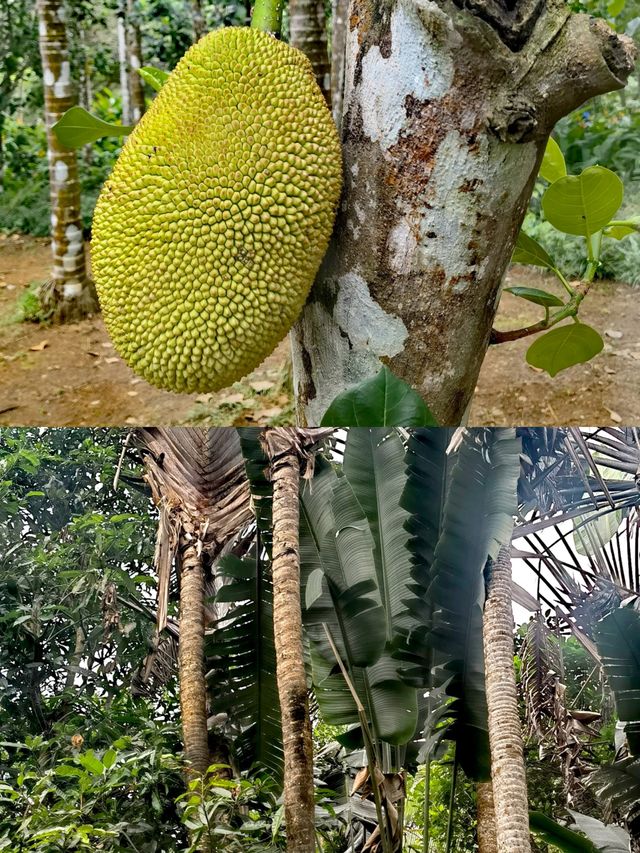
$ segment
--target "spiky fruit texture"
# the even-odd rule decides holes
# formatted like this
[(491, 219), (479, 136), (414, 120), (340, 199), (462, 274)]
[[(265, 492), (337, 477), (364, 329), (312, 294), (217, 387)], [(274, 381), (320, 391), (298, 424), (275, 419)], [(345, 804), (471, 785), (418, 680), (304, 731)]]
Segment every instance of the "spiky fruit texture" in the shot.
[(155, 385), (180, 392), (215, 391), (230, 384), (258, 366), (290, 329), (301, 309), (328, 244), (341, 187), (341, 152), (335, 127), (306, 56), (261, 30), (229, 27), (212, 32), (188, 50), (130, 136), (98, 200), (93, 221), (93, 271), (107, 329), (118, 352), (136, 372)]

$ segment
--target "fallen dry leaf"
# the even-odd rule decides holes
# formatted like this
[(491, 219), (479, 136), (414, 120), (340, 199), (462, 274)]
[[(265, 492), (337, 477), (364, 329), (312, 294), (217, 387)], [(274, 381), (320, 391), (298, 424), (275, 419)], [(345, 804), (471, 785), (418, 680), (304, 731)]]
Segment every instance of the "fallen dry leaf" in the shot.
[(617, 423), (619, 423), (622, 421), (622, 417), (615, 411), (605, 406), (605, 409), (609, 412), (611, 420)]
[(43, 351), (49, 344), (48, 340), (44, 340), (38, 344), (34, 345), (30, 347), (30, 351)]
[(104, 359), (105, 363), (110, 364), (116, 363), (121, 360), (117, 357), (109, 357)]

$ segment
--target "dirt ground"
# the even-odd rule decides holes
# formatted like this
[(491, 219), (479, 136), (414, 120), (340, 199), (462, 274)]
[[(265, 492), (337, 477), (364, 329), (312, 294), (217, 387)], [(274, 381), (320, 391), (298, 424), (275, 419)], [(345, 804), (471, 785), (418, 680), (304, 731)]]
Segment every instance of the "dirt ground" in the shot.
[[(49, 266), (49, 241), (30, 237), (0, 235), (0, 425), (99, 425), (188, 424), (237, 425), (292, 422), (292, 416), (285, 342), (251, 376), (215, 395), (175, 395), (152, 387), (137, 377), (115, 354), (99, 315), (80, 323), (57, 327), (15, 322), (16, 305), (31, 283), (44, 280)], [(474, 425), (528, 424), (533, 425), (640, 423), (640, 293), (623, 284), (598, 282), (584, 303), (580, 318), (605, 334), (605, 350), (593, 362), (570, 369), (553, 378), (527, 365), (524, 356), (530, 339), (491, 347), (483, 366), (469, 420)], [(539, 308), (505, 293), (496, 324), (501, 329), (523, 326), (540, 318)], [(508, 284), (525, 284), (553, 289), (553, 283), (529, 268), (515, 267), (510, 271)]]

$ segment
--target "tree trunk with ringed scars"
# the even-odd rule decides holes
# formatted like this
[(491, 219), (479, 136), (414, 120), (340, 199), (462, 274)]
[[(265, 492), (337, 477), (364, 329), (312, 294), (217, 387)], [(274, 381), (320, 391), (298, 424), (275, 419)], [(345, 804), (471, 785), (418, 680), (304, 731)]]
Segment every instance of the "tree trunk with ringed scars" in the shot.
[(331, 71), (327, 49), (327, 36), (324, 0), (289, 0), (289, 21), (290, 43), (305, 54), (309, 59), (313, 67), (316, 80), (329, 104), (331, 103)]
[(497, 844), (497, 853), (530, 853), (529, 815), (522, 732), (518, 708), (514, 661), (511, 560), (509, 546), (501, 547), (496, 559), (491, 562), (483, 620), (483, 630), (488, 723), (491, 758), (491, 769)]
[(590, 97), (622, 87), (633, 67), (635, 49), (630, 39), (615, 33), (604, 21), (573, 13), (562, 0), (352, 0), (346, 22), (344, 56), (332, 55), (335, 64), (344, 60), (341, 135), (343, 144), (345, 184), (333, 239), (306, 306), (292, 334), (294, 378), (299, 423), (316, 425), (335, 395), (377, 373), (383, 362), (422, 395), (441, 425), (459, 424), (468, 408), (489, 341), (504, 272), (524, 216), (549, 133), (557, 121)]
[(479, 853), (497, 853), (496, 824), (492, 781), (480, 782), (476, 784), (477, 824), (477, 836)]
[(36, 0), (39, 26), (39, 44), (43, 70), (45, 113), (49, 167), (53, 267), (50, 281), (41, 287), (39, 295), (44, 309), (51, 312), (53, 321), (76, 320), (96, 310), (98, 306), (94, 288), (87, 274), (80, 204), (80, 192), (76, 151), (63, 148), (51, 128), (68, 109), (77, 103), (72, 80), (66, 28), (66, 15), (64, 3), (59, 0)]
[(300, 583), (299, 526), (299, 483), (303, 449), (300, 431), (290, 428), (266, 428), (263, 441), (270, 465), (270, 476), (273, 486), (273, 508), (272, 512), (273, 540), (272, 552), (274, 632), (276, 656), (276, 674), (281, 711), (284, 760), (284, 803), (288, 853), (315, 853), (313, 749), (303, 648)]

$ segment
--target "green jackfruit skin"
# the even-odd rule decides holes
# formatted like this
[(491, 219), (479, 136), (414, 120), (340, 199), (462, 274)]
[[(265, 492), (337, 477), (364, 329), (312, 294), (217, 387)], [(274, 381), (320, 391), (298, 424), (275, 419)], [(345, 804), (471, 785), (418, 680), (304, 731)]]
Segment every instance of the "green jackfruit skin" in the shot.
[(327, 247), (341, 188), (341, 154), (336, 129), (305, 55), (262, 31), (245, 28), (226, 28), (209, 33), (185, 54), (127, 141), (97, 203), (93, 220), (92, 259), (93, 271), (106, 326), (116, 349), (132, 369), (152, 384), (178, 392), (210, 392), (227, 386), (258, 366), (290, 329), (300, 312)]

